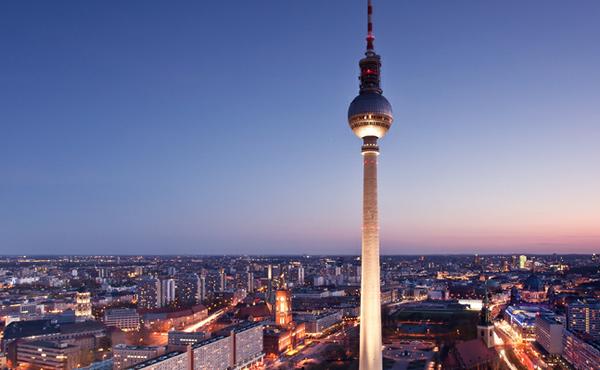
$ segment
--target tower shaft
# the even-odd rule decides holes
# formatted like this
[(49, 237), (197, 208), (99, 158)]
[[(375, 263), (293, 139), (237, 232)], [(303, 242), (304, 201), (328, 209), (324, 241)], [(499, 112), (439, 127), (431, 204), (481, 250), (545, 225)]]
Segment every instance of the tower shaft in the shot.
[(362, 244), (361, 257), (361, 297), (360, 320), (360, 370), (382, 370), (382, 344), (380, 292), (379, 233), (377, 185), (377, 163), (378, 151), (375, 140), (374, 148), (369, 146), (366, 139), (363, 148), (363, 166), (364, 170)]

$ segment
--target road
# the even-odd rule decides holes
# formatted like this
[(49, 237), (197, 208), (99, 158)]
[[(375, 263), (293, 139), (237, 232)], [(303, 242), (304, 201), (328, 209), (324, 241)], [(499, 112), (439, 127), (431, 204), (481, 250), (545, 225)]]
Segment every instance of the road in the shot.
[(326, 336), (322, 338), (314, 340), (311, 345), (304, 346), (297, 353), (290, 356), (283, 355), (276, 360), (266, 364), (268, 369), (272, 368), (275, 369), (283, 365), (289, 365), (296, 364), (296, 368), (298, 366), (306, 365), (309, 362), (314, 363), (318, 363), (318, 359), (323, 357), (321, 354), (329, 344), (343, 342), (345, 337), (351, 329), (358, 325), (357, 321), (352, 323), (344, 324)]
[[(504, 341), (505, 349), (513, 351), (519, 361), (519, 365), (528, 369), (528, 370), (543, 369), (548, 368), (548, 364), (544, 362), (539, 353), (533, 346), (531, 341), (523, 340), (520, 334), (513, 329), (507, 322), (502, 320), (495, 325), (496, 332), (500, 338)], [(501, 352), (501, 357), (508, 363), (508, 357), (506, 354)], [(514, 364), (510, 364), (511, 370)]]
[(198, 330), (200, 328), (216, 320), (221, 316), (229, 310), (227, 308), (223, 308), (216, 311), (214, 313), (210, 315), (206, 318), (198, 322), (187, 327), (182, 331), (186, 332), (194, 332)]

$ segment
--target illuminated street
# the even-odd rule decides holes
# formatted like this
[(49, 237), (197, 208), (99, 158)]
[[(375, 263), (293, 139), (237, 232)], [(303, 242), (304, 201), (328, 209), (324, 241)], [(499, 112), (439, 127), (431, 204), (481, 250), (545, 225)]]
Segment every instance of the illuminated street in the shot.
[(206, 318), (202, 320), (183, 329), (183, 331), (188, 332), (194, 332), (196, 331), (202, 327), (211, 323), (216, 320), (225, 313), (227, 312), (227, 308), (222, 308), (213, 313)]

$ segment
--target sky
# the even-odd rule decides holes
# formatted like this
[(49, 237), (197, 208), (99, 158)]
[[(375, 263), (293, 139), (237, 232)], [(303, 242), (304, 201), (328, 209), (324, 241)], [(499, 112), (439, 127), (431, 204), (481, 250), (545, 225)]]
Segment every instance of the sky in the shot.
[[(358, 254), (360, 250), (362, 175), (360, 140), (353, 135), (346, 122), (347, 105), (358, 92), (358, 62), (365, 49), (366, 0), (78, 1), (22, 1), (0, 1), (0, 254)], [(489, 1), (471, 0), (374, 0), (375, 48), (382, 57), (383, 90), (394, 109), (395, 123), (380, 144), (379, 171), (381, 250), (384, 254), (488, 253), (600, 253), (600, 1), (518, 0)]]

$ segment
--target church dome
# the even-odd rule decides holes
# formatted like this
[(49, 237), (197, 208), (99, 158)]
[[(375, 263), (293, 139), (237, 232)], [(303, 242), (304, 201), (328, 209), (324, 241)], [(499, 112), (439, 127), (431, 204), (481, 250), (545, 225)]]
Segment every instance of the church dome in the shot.
[(537, 291), (535, 292), (544, 291), (545, 289), (544, 284), (542, 280), (536, 275), (532, 274), (525, 280), (524, 284), (524, 288), (522, 288), (526, 291)]

